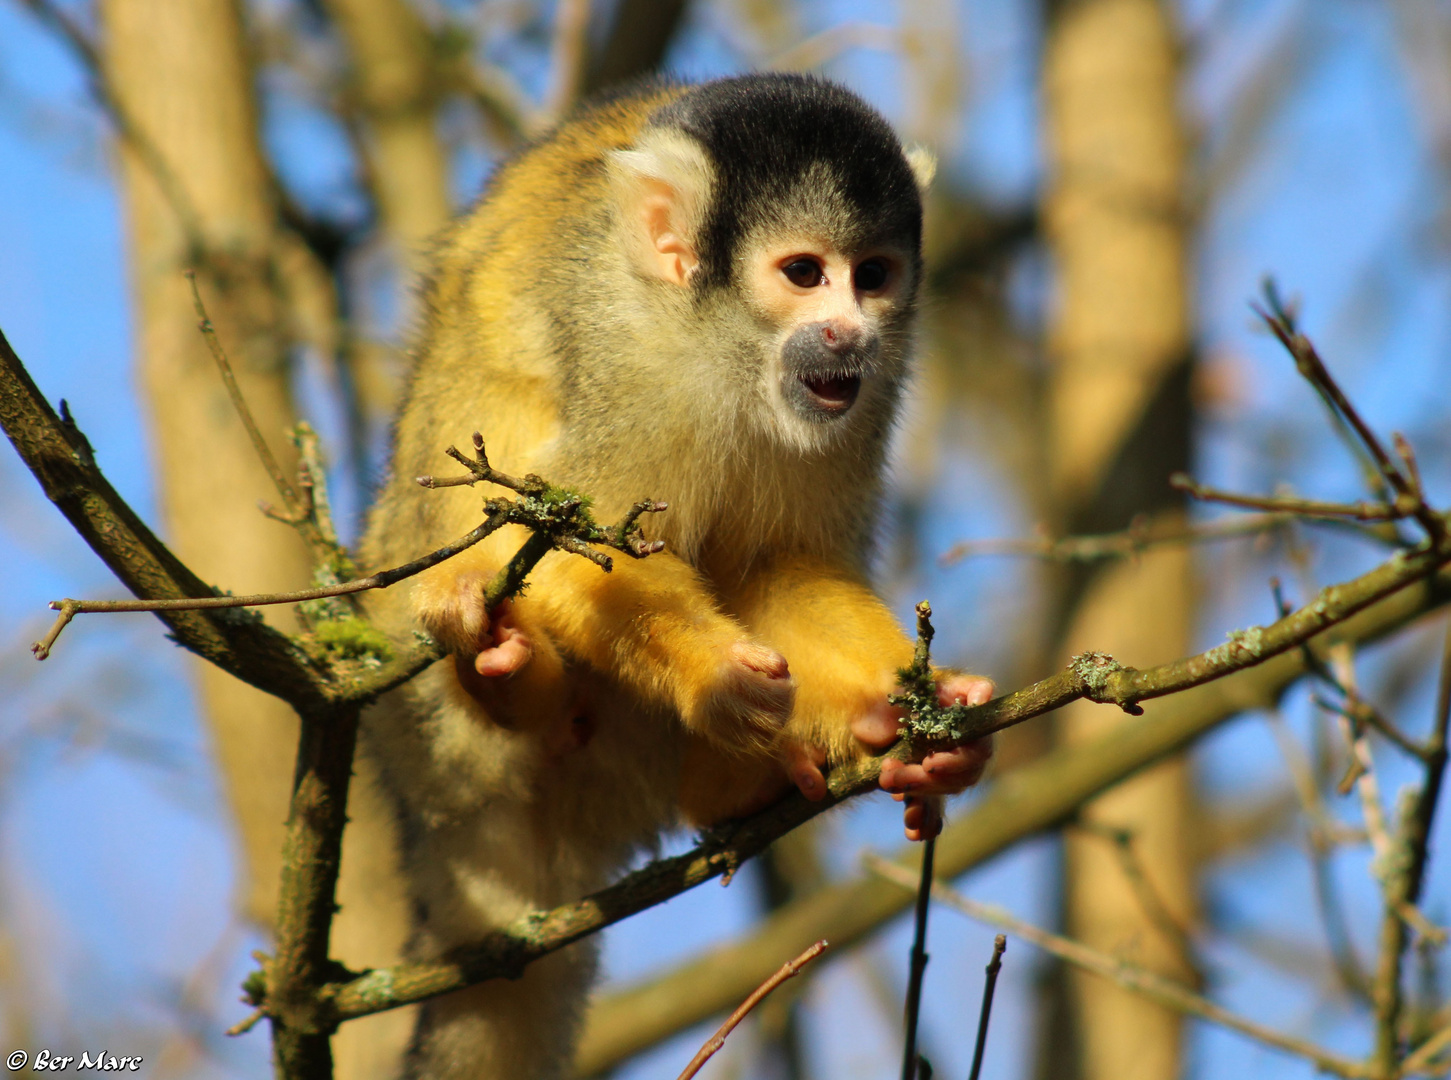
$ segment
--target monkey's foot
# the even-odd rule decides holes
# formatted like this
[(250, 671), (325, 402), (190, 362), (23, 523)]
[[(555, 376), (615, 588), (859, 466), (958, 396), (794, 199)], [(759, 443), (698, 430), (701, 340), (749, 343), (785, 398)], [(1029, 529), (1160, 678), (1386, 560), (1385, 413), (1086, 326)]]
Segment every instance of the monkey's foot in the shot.
[(500, 605), (471, 647), (455, 654), (456, 675), (464, 689), (486, 705), (492, 703), (496, 689), (492, 680), (509, 677), (520, 671), (533, 658), (534, 644), (527, 632), (517, 623), (511, 604), (507, 601)]

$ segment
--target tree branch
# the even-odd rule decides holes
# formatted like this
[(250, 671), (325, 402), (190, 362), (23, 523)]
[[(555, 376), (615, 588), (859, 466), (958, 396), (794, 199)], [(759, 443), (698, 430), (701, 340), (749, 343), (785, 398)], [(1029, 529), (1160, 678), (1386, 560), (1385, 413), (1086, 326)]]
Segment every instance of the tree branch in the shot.
[[(494, 977), (517, 977), (530, 962), (711, 878), (734, 873), (736, 868), (784, 833), (848, 799), (876, 788), (883, 758), (872, 758), (835, 769), (828, 779), (828, 795), (813, 804), (797, 793), (754, 816), (713, 831), (691, 852), (655, 862), (599, 892), (547, 912), (529, 913), (474, 945), (437, 960), (413, 962), (371, 972), (329, 989), (338, 1021), (423, 1000)], [(973, 741), (1081, 698), (1119, 705), (1129, 711), (1142, 712), (1137, 702), (1193, 688), (1288, 652), (1286, 683), (1305, 669), (1297, 647), (1369, 605), (1435, 573), (1451, 554), (1417, 556), (1400, 553), (1386, 564), (1361, 577), (1323, 591), (1315, 603), (1267, 627), (1236, 632), (1228, 643), (1196, 656), (1137, 672), (1095, 653), (1078, 656), (1065, 671), (986, 704), (962, 710), (961, 742)], [(904, 739), (885, 755), (905, 758), (909, 751)], [(1103, 787), (1150, 761), (1133, 763), (1125, 773), (1103, 778)], [(1128, 728), (1113, 741), (1134, 742)], [(1059, 811), (1071, 810), (1096, 788)], [(1186, 743), (1201, 733), (1196, 727), (1183, 738)], [(1064, 782), (1054, 796), (1072, 789)]]
[[(69, 416), (58, 416), (43, 397), (7, 341), (0, 332), (0, 425), (47, 495), (87, 543), (133, 593), (142, 598), (167, 599), (214, 597), (217, 591), (197, 577), (151, 531), (117, 493), (97, 467), (89, 444)], [(180, 644), (242, 680), (293, 703), (320, 703), (330, 691), (325, 679), (287, 636), (257, 619), (232, 613), (185, 610), (158, 614)]]
[(720, 1049), (731, 1032), (761, 1001), (783, 983), (796, 975), (827, 948), (828, 944), (825, 940), (819, 940), (800, 955), (786, 964), (759, 987), (732, 1013), (700, 1050), (679, 1076), (677, 1080), (691, 1080), (709, 1059)]
[[(1057, 750), (998, 781), (938, 838), (936, 861), (940, 876), (951, 878), (990, 859), (1025, 838), (1071, 819), (1081, 804), (1141, 770), (1179, 752), (1212, 729), (1245, 710), (1270, 706), (1308, 669), (1299, 650), (1279, 655), (1256, 668), (1195, 689), (1154, 706), (1150, 715), (1084, 745)], [(679, 967), (596, 1002), (577, 1059), (578, 1072), (585, 1077), (602, 1072), (663, 1039), (732, 1006), (770, 971), (777, 957), (800, 948), (820, 935), (845, 949), (903, 910), (909, 902), (899, 891), (867, 878), (830, 886), (781, 908), (746, 936), (692, 958)], [(1425, 613), (1451, 603), (1451, 573), (1447, 572), (1404, 590), (1338, 626), (1310, 647), (1319, 656), (1335, 641), (1365, 642), (1383, 637)], [(914, 869), (920, 858), (920, 849), (907, 849), (897, 861)]]

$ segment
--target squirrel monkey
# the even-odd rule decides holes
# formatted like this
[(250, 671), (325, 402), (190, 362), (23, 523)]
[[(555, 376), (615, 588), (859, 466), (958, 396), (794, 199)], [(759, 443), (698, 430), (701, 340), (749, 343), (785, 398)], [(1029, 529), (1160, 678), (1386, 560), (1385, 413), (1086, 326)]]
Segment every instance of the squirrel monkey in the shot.
[[(552, 552), (535, 568), (528, 593), (487, 619), (482, 588), (524, 540), (512, 527), (371, 602), (378, 623), (401, 637), (421, 626), (454, 653), (372, 710), (364, 737), (399, 805), (404, 861), (418, 916), (415, 955), (437, 956), (531, 910), (562, 904), (598, 887), (679, 817), (706, 824), (757, 808), (794, 784), (811, 799), (826, 794), (822, 768), (891, 744), (898, 717), (885, 701), (913, 646), (866, 580), (889, 433), (903, 392), (920, 277), (921, 195), (934, 167), (926, 154), (906, 151), (885, 120), (850, 91), (816, 78), (764, 73), (693, 86), (654, 84), (587, 106), (496, 174), (483, 200), (441, 239), (389, 479), (371, 516), (362, 554), (371, 565), (394, 565), (477, 525), (480, 496), (463, 487), (421, 491), (412, 478), (435, 471), (442, 449), (484, 431), (491, 461), (507, 473), (535, 472), (592, 496), (599, 520), (613, 520), (642, 496), (669, 503), (644, 526), (667, 549), (640, 562), (616, 558), (612, 574), (581, 558)], [(428, 1003), (407, 1066), (419, 1078), (566, 1076), (597, 951), (584, 942), (531, 965), (518, 983), (490, 982)], [(882, 785), (905, 802), (909, 838), (935, 832), (939, 797), (975, 782), (991, 749), (982, 744), (883, 769)], [(943, 673), (940, 697), (980, 704), (992, 694), (988, 680)]]

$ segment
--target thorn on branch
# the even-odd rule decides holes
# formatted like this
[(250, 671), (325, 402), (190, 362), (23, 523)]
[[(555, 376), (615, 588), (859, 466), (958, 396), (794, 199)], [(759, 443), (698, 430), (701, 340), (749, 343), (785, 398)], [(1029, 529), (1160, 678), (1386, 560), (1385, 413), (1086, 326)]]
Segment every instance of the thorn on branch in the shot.
[(264, 1009), (259, 1008), (243, 1020), (225, 1030), (224, 1035), (231, 1037), (240, 1036), (250, 1031), (267, 1015)]

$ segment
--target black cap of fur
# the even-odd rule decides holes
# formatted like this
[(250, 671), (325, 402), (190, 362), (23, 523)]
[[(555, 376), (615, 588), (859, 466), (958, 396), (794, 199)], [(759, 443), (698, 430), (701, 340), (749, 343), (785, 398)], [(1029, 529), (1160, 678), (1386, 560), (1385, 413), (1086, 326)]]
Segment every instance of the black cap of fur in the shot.
[(881, 236), (905, 241), (916, 258), (921, 246), (921, 197), (898, 136), (882, 116), (854, 93), (829, 81), (804, 75), (773, 73), (730, 78), (699, 85), (655, 114), (651, 123), (683, 130), (703, 145), (713, 162), (718, 183), (700, 241), (700, 286), (724, 285), (730, 282), (735, 243), (757, 225), (772, 224), (772, 209), (786, 205), (814, 167), (826, 166), (845, 199), (862, 243)]

